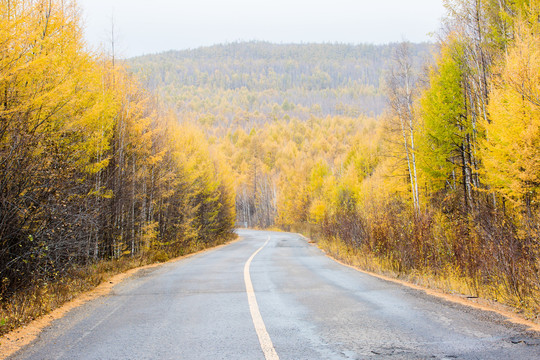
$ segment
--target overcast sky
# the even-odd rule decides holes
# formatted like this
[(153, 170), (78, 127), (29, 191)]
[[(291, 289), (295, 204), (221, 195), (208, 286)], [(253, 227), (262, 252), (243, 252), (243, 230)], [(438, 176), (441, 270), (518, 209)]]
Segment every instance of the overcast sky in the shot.
[(278, 43), (302, 42), (383, 43), (399, 41), (405, 39), (415, 42), (431, 40), (427, 33), (436, 31), (444, 14), (442, 0), (79, 0), (88, 43), (94, 48), (110, 43), (111, 19), (114, 18), (115, 30), (120, 56), (127, 57), (176, 49), (184, 49), (238, 41), (262, 40)]

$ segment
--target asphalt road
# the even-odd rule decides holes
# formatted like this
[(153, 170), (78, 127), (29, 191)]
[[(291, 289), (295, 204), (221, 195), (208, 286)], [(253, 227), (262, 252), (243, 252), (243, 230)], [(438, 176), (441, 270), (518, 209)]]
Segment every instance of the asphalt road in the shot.
[(540, 336), (508, 322), (501, 316), (448, 302), (396, 284), (377, 279), (336, 263), (297, 235), (243, 230), (238, 233), (245, 239), (228, 246), (150, 270), (144, 270), (114, 288), (112, 293), (73, 310), (44, 330), (37, 340), (14, 355), (12, 359), (265, 359), (312, 359), (540, 359)]

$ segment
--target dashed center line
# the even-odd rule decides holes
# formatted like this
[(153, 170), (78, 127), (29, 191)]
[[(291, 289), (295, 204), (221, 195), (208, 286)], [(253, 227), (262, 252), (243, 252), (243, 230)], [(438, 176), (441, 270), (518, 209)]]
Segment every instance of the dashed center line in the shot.
[(253, 259), (268, 243), (270, 240), (270, 235), (264, 245), (252, 254), (245, 264), (244, 269), (244, 278), (250, 311), (256, 332), (263, 352), (266, 360), (279, 360), (279, 358), (274, 347), (271, 339), (266, 329), (264, 322), (260, 313), (256, 297), (251, 280), (250, 271), (250, 266)]

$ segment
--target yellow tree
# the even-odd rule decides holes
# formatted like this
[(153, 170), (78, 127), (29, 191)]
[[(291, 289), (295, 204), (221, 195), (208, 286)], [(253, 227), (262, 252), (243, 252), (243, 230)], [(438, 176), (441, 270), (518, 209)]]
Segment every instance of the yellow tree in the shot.
[(108, 151), (111, 132), (110, 121), (116, 110), (111, 93), (103, 90), (103, 74), (95, 59), (84, 50), (79, 20), (75, 3), (70, 1), (15, 1), (0, 1), (0, 89), (1, 97), (0, 120), (0, 191), (2, 195), (0, 211), (4, 220), (0, 230), (0, 276), (15, 286), (17, 282), (25, 283), (41, 275), (40, 271), (55, 273), (54, 269), (65, 268), (66, 263), (85, 261), (88, 257), (90, 241), (100, 212), (92, 206), (90, 199), (97, 193), (93, 179), (107, 166), (108, 159), (104, 154)]
[(484, 123), (486, 131), (486, 138), (482, 152), (485, 172), (489, 185), (516, 204), (524, 204), (528, 212), (537, 200), (540, 187), (540, 33), (534, 12), (531, 16), (532, 22), (523, 21), (518, 24), (515, 41), (499, 68), (500, 76), (494, 80), (489, 110), (491, 115), (491, 121)]

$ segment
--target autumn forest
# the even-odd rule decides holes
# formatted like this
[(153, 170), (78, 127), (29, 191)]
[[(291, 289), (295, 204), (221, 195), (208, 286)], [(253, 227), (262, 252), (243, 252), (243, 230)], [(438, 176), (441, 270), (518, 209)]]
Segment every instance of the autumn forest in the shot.
[(106, 274), (145, 264), (159, 262), (232, 240), (236, 226), (301, 232), (332, 256), (362, 268), (450, 292), (493, 300), (516, 308), (532, 319), (540, 315), (540, 4), (537, 0), (446, 0), (447, 15), (432, 43), (398, 43), (383, 45), (233, 43), (119, 60), (113, 51), (99, 53), (89, 50), (83, 42), (80, 16), (75, 1), (12, 0), (0, 2), (0, 334), (9, 331), (106, 279)]

